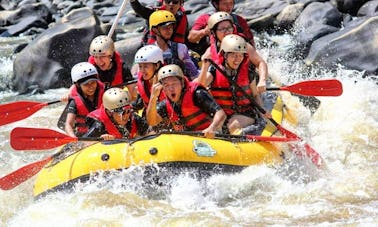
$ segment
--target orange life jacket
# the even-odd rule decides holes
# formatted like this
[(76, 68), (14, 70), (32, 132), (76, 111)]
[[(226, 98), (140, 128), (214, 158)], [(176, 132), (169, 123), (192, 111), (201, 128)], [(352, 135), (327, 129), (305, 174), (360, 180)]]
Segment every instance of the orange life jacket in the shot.
[[(248, 67), (249, 67), (250, 62), (247, 54), (238, 69), (237, 74), (235, 78), (229, 78), (227, 77), (217, 70), (215, 77), (211, 84), (211, 93), (216, 101), (222, 108), (226, 113), (229, 116), (235, 113), (241, 113), (253, 109), (252, 105), (248, 97), (244, 97), (246, 96), (236, 88), (233, 88), (233, 84), (230, 84), (229, 79), (235, 81), (248, 95), (252, 95), (252, 90), (250, 87), (251, 81), (249, 77)], [(223, 57), (219, 55), (219, 61), (223, 63), (224, 61)]]
[[(107, 132), (112, 135), (116, 137), (115, 138), (119, 139), (123, 137), (123, 136), (106, 113), (105, 109), (102, 105), (102, 107), (96, 110), (91, 112), (88, 116), (98, 120), (103, 123)], [(137, 134), (137, 126), (133, 116), (133, 114), (131, 114), (130, 117), (132, 122), (132, 126), (130, 131), (129, 138), (134, 138)]]
[(185, 85), (185, 89), (182, 102), (181, 107), (182, 116), (179, 117), (177, 113), (174, 110), (167, 97), (166, 100), (166, 106), (168, 115), (171, 123), (172, 123), (174, 130), (178, 131), (187, 130), (195, 131), (196, 130), (201, 130), (205, 129), (211, 124), (212, 118), (193, 103), (193, 96), (195, 91), (200, 84), (194, 82), (190, 82), (186, 80)]
[[(75, 119), (75, 124), (74, 126), (75, 132), (79, 133), (76, 135), (81, 135), (85, 134), (88, 130), (88, 125), (87, 127), (85, 119), (89, 112), (88, 107), (86, 106), (84, 101), (83, 98), (78, 91), (76, 86), (75, 85), (71, 91), (70, 96), (74, 101), (77, 109), (77, 113)], [(104, 84), (99, 81), (97, 81), (97, 86), (96, 90), (98, 95), (97, 99), (97, 103), (96, 107), (100, 107), (102, 104), (102, 98), (104, 91), (105, 87)]]

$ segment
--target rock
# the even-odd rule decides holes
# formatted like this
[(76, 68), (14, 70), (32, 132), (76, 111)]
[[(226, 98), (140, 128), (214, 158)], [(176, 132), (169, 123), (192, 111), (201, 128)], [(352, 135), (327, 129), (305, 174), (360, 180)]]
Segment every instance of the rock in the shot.
[(40, 17), (35, 15), (30, 15), (32, 16), (23, 17), (18, 23), (14, 25), (8, 26), (7, 30), (1, 33), (0, 36), (3, 37), (15, 36), (20, 34), (34, 27), (42, 28), (46, 28), (48, 27), (48, 23)]
[(276, 19), (275, 24), (279, 29), (283, 29), (286, 30), (291, 28), (295, 21), (299, 16), (303, 10), (305, 5), (302, 3), (296, 3), (298, 4), (294, 4), (286, 6), (279, 14)]
[(87, 60), (89, 55), (88, 50), (91, 40), (96, 36), (105, 33), (101, 29), (101, 23), (90, 8), (81, 8), (70, 12), (59, 22), (38, 36), (17, 55), (14, 61), (14, 75), (13, 79), (14, 89), (22, 92), (32, 85), (37, 85), (41, 89), (68, 87), (71, 85), (70, 72), (72, 66), (78, 62)]
[(297, 32), (296, 36), (299, 44), (297, 45), (299, 46), (298, 50), (301, 49), (301, 53), (305, 56), (307, 55), (308, 48), (313, 41), (325, 35), (338, 31), (341, 27), (341, 23), (343, 19), (340, 13), (334, 6), (327, 2), (325, 3), (315, 2), (309, 4), (302, 12), (295, 22), (295, 28), (294, 28)]
[(334, 68), (336, 64), (342, 64), (348, 68), (363, 71), (374, 74), (378, 74), (378, 51), (377, 53), (378, 45), (378, 16), (363, 19), (356, 23), (348, 24), (343, 30), (324, 36), (314, 41), (307, 57), (305, 61), (307, 65), (318, 64), (327, 67)]
[(357, 16), (361, 17), (366, 16), (373, 16), (378, 14), (378, 0), (373, 0), (375, 1), (370, 1), (365, 4), (358, 10), (357, 15)]
[(136, 52), (142, 45), (141, 43), (142, 35), (137, 35), (139, 36), (132, 37), (128, 39), (122, 40), (115, 42), (115, 49), (120, 53), (123, 60), (128, 67), (131, 68), (134, 62), (134, 57)]
[(336, 0), (338, 10), (341, 12), (350, 14), (354, 16), (356, 15), (359, 9), (364, 3), (368, 2), (368, 0)]
[(23, 18), (29, 16), (38, 16), (44, 20), (48, 23), (54, 22), (52, 20), (52, 15), (48, 7), (45, 5), (41, 3), (33, 3), (35, 4), (30, 4), (24, 5), (15, 10), (12, 10), (2, 11), (0, 15), (0, 25), (3, 26), (13, 25), (18, 23)]

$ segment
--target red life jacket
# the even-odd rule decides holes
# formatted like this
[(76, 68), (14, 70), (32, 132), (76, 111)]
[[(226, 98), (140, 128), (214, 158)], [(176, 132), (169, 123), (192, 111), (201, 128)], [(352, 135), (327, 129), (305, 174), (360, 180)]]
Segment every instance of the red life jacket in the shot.
[[(173, 34), (170, 40), (180, 43), (185, 43), (185, 39), (188, 23), (187, 16), (183, 7), (180, 7), (179, 11), (177, 12), (175, 16), (176, 20), (176, 25), (174, 29)], [(154, 44), (156, 40), (156, 35), (153, 31), (149, 30), (147, 39), (146, 44)], [(164, 6), (164, 5), (157, 9), (160, 10), (166, 10), (166, 6)]]
[[(143, 77), (141, 73), (139, 71), (137, 74), (138, 81), (137, 82), (137, 86), (138, 92), (140, 95), (144, 103), (144, 107), (147, 108), (149, 102), (152, 86), (147, 81), (143, 80)], [(159, 96), (159, 101), (163, 100), (165, 97), (164, 93), (162, 91)], [(145, 90), (148, 89), (148, 91)]]
[[(88, 116), (98, 120), (103, 123), (107, 132), (112, 135), (116, 137), (115, 138), (119, 139), (123, 137), (123, 136), (121, 133), (114, 124), (107, 114), (106, 115), (105, 109), (102, 105), (100, 109), (99, 107), (97, 110), (91, 112)], [(130, 117), (131, 117), (132, 125), (129, 136), (129, 138), (134, 138), (137, 134), (137, 126), (133, 116), (133, 114), (131, 114)]]
[[(216, 101), (223, 109), (226, 113), (229, 116), (235, 113), (240, 113), (248, 111), (253, 109), (252, 105), (249, 99), (241, 92), (236, 88), (232, 89), (233, 85), (229, 84), (229, 78), (228, 78), (216, 69), (216, 74), (214, 79), (211, 85), (211, 93)], [(249, 59), (247, 54), (239, 67), (236, 78), (236, 82), (248, 95), (252, 96), (252, 90), (250, 87), (250, 83), (253, 81), (250, 81), (248, 69), (249, 65)], [(223, 64), (224, 60), (223, 57), (219, 56), (220, 60)]]
[[(116, 65), (116, 72), (113, 81), (111, 82), (111, 86), (115, 86), (124, 83), (123, 78), (123, 66), (122, 68), (123, 62), (121, 56), (116, 50), (114, 53), (113, 59), (114, 57), (114, 62)], [(95, 59), (94, 61), (94, 56), (90, 56), (88, 60), (88, 62), (96, 66)]]
[(186, 89), (185, 89), (181, 106), (182, 117), (180, 118), (174, 110), (167, 97), (166, 100), (166, 104), (167, 112), (169, 117), (170, 123), (172, 123), (175, 131), (191, 130), (192, 131), (205, 129), (211, 124), (212, 118), (193, 103), (193, 96), (196, 89), (200, 85), (195, 82), (190, 82), (186, 80), (185, 85)]
[[(74, 128), (78, 135), (82, 135), (86, 133), (88, 131), (88, 127), (86, 124), (85, 118), (89, 113), (89, 111), (83, 99), (83, 98), (78, 91), (76, 86), (75, 85), (71, 91), (70, 96), (74, 101), (76, 106), (77, 112), (75, 119), (75, 123)], [(103, 97), (105, 87), (104, 84), (99, 81), (97, 81), (97, 86), (96, 90), (98, 95), (97, 99), (97, 103), (96, 107), (100, 107), (102, 104), (102, 95)]]

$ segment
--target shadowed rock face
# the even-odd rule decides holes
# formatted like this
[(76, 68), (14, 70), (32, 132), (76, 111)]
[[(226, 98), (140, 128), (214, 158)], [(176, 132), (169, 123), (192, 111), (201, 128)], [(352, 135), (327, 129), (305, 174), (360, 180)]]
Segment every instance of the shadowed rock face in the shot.
[(306, 64), (312, 64), (317, 63), (325, 66), (332, 67), (339, 63), (346, 64), (351, 68), (377, 74), (378, 70), (378, 15), (365, 20), (361, 20), (358, 24), (354, 23), (337, 32), (325, 36), (313, 42), (312, 46), (306, 59)]
[(21, 51), (17, 56), (14, 62), (14, 76), (13, 80), (14, 88), (21, 92), (26, 92), (30, 86), (37, 85), (42, 89), (63, 87), (64, 86), (68, 87), (71, 83), (70, 76), (71, 67), (79, 61), (86, 61), (88, 58), (88, 51), (91, 40), (98, 35), (103, 33), (98, 20), (94, 15), (91, 9), (87, 8), (74, 10), (54, 26), (41, 34)]

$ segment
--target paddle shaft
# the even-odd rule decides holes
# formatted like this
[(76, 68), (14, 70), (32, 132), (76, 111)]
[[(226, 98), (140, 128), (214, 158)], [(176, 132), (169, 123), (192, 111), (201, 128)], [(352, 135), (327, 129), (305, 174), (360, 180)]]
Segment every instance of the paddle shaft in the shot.
[(122, 4), (118, 12), (110, 29), (107, 36), (111, 38), (112, 37), (116, 27), (119, 19), (125, 8), (127, 3), (127, 0), (123, 0)]
[[(220, 68), (220, 66), (216, 64), (210, 59), (208, 59), (211, 63), (218, 71), (222, 73), (235, 88), (242, 92), (244, 96), (248, 98), (253, 106), (261, 113), (264, 115), (267, 111), (259, 105), (249, 94), (234, 81), (230, 79), (230, 78), (224, 70)], [(320, 166), (322, 161), (320, 155), (313, 149), (307, 144), (305, 144), (305, 147), (307, 156), (311, 158), (311, 160), (315, 165)], [(287, 137), (290, 138), (298, 139), (299, 140), (303, 140), (295, 134), (288, 130), (284, 128), (277, 122), (272, 118), (267, 118), (277, 129)]]

